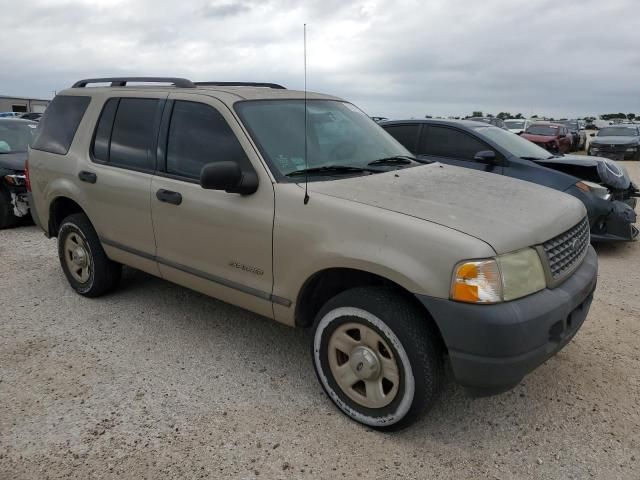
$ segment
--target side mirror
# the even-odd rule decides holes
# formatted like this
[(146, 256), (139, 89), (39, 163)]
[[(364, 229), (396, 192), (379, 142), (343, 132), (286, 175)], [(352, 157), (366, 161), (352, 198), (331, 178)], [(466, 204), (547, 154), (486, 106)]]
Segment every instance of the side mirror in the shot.
[(258, 179), (255, 173), (242, 172), (237, 162), (231, 161), (225, 161), (206, 164), (202, 168), (200, 176), (200, 184), (203, 189), (219, 190), (223, 190), (229, 193), (237, 193), (245, 195), (255, 193), (258, 187)]
[(476, 153), (474, 157), (474, 160), (481, 163), (490, 164), (494, 164), (496, 159), (496, 155), (494, 151), (488, 150), (486, 151), (481, 151)]

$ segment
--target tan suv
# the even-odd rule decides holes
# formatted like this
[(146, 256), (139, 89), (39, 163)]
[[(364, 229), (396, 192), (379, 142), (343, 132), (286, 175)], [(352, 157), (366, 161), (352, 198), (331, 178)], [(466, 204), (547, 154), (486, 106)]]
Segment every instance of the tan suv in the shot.
[(29, 154), (27, 173), (34, 216), (48, 237), (57, 237), (60, 262), (70, 285), (83, 296), (96, 297), (114, 289), (125, 264), (292, 326), (312, 328), (312, 360), (319, 380), (331, 400), (350, 418), (379, 429), (397, 429), (409, 424), (432, 405), (443, 384), (445, 360), (450, 362), (455, 380), (479, 396), (511, 389), (528, 373), (563, 347), (573, 336), (586, 318), (596, 284), (597, 258), (589, 242), (589, 227), (582, 203), (567, 195), (523, 181), (416, 159), (356, 106), (331, 96), (293, 91), (271, 84), (194, 83), (178, 78), (116, 78), (84, 80), (57, 95), (44, 115)]

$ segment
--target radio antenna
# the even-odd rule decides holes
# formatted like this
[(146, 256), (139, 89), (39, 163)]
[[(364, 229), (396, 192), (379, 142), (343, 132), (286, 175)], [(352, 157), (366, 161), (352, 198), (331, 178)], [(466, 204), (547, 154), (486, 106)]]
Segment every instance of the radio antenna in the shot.
[(304, 151), (305, 173), (305, 187), (304, 202), (305, 206), (309, 201), (308, 186), (308, 159), (307, 136), (307, 61), (306, 38), (306, 22), (303, 26), (304, 58)]

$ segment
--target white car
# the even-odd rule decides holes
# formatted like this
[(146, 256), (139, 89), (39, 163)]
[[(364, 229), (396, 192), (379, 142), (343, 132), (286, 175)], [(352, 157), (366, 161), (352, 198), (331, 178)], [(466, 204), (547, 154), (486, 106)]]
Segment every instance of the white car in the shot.
[(504, 124), (505, 128), (511, 132), (516, 134), (520, 134), (524, 132), (532, 122), (527, 119), (522, 119), (512, 118), (510, 119), (505, 119)]

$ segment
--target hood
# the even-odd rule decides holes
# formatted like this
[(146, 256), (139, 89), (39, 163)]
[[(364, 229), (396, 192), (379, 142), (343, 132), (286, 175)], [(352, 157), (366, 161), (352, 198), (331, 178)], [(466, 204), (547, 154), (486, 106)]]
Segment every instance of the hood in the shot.
[(25, 163), (28, 157), (27, 152), (18, 152), (16, 153), (0, 153), (0, 168), (4, 168), (15, 171), (24, 171)]
[(615, 146), (624, 145), (637, 145), (640, 141), (640, 137), (622, 136), (595, 136), (591, 142), (591, 146), (598, 144), (599, 145), (617, 145)]
[(510, 128), (507, 130), (513, 133), (519, 134), (525, 131), (524, 130), (523, 128)]
[(521, 136), (526, 139), (533, 142), (538, 143), (545, 143), (553, 141), (557, 139), (557, 137), (555, 136), (538, 135), (526, 133), (523, 133)]
[(576, 225), (585, 214), (585, 209), (581, 202), (566, 194), (527, 182), (490, 173), (435, 163), (391, 172), (309, 184), (310, 191), (397, 212), (451, 228), (480, 239), (492, 246), (497, 253), (505, 253), (544, 242)]
[(625, 168), (614, 161), (606, 158), (592, 156), (576, 155), (565, 155), (535, 162), (538, 164), (570, 174), (580, 179), (594, 182), (602, 184), (616, 190), (627, 190), (631, 184), (630, 178)]

